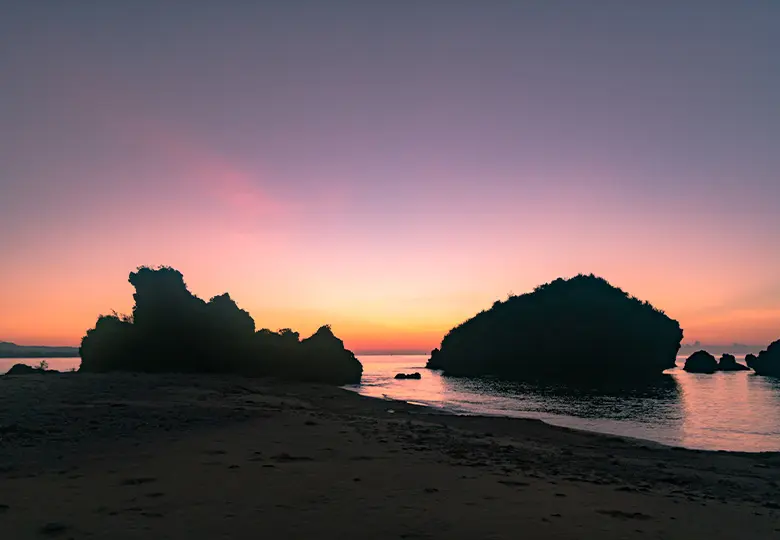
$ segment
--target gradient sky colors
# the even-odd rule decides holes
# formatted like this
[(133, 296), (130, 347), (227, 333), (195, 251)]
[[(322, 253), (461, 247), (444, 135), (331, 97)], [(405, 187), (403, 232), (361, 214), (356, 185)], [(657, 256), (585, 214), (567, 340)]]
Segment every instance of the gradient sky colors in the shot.
[(555, 277), (593, 271), (679, 319), (687, 341), (767, 343), (780, 337), (780, 1), (532, 2), (140, 2), (4, 2), (0, 10), (0, 338), (21, 343), (76, 344), (99, 313), (130, 310), (132, 297), (126, 274), (140, 264), (166, 264), (181, 269), (192, 291), (205, 299), (227, 290), (261, 327), (293, 327), (306, 334), (327, 321), (352, 349), (431, 349), (449, 328), (510, 292), (520, 293)]

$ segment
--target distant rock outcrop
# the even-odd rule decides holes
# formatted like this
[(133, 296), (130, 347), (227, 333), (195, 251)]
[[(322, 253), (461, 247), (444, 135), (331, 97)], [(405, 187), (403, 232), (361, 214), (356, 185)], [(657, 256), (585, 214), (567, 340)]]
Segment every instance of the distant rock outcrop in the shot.
[(265, 329), (255, 332), (255, 323), (249, 313), (239, 308), (228, 294), (215, 296), (208, 303), (189, 292), (180, 271), (168, 267), (154, 268), (142, 267), (130, 274), (129, 281), (135, 288), (133, 312), (131, 316), (112, 315), (99, 317), (95, 328), (88, 330), (80, 349), (82, 360), (80, 371), (93, 372), (118, 371), (225, 373), (234, 373), (253, 376), (271, 376), (297, 380), (338, 384), (359, 383), (363, 366), (326, 325), (311, 336), (301, 341), (297, 332), (287, 329), (274, 332)]
[(401, 380), (408, 379), (418, 380), (422, 378), (421, 374), (419, 372), (415, 372), (413, 373), (400, 373), (396, 374), (394, 378), (397, 379)]
[(687, 358), (683, 369), (688, 372), (695, 373), (702, 373), (711, 374), (718, 370), (718, 363), (714, 356), (703, 350), (695, 352)]
[(493, 376), (509, 379), (571, 379), (645, 378), (659, 375), (666, 369), (674, 367), (683, 334), (678, 323), (650, 305), (609, 284), (606, 280), (592, 275), (579, 275), (569, 280), (559, 279), (536, 288), (533, 292), (495, 302), (489, 310), (484, 311), (449, 331), (438, 350), (434, 350), (426, 367), (444, 370), (445, 375), (468, 376)]
[(54, 374), (59, 373), (59, 371), (46, 369), (37, 367), (32, 367), (28, 365), (19, 363), (12, 366), (4, 375), (31, 375), (50, 374)]
[(439, 360), (439, 352), (440, 352), (438, 348), (434, 348), (430, 353), (430, 357), (427, 363), (426, 367), (429, 369), (442, 369)]
[(740, 371), (749, 370), (750, 368), (742, 364), (736, 362), (736, 358), (733, 354), (724, 353), (721, 357), (718, 363), (717, 367), (718, 371)]
[(757, 355), (750, 353), (745, 355), (745, 362), (747, 366), (751, 369), (755, 369), (754, 366), (757, 359)]
[(748, 365), (759, 375), (771, 376), (776, 377), (780, 377), (780, 339), (769, 345), (766, 350), (762, 350), (759, 355), (748, 360)]

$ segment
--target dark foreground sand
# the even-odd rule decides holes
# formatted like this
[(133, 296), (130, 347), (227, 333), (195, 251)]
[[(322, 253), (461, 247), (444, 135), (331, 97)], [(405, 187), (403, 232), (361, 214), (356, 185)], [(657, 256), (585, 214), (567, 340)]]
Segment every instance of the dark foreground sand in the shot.
[(449, 416), (395, 402), (368, 399), (339, 389), (244, 379), (170, 376), (65, 374), (0, 378), (0, 538), (190, 539), (195, 538), (479, 538), (610, 539), (626, 538), (743, 539), (780, 538), (780, 456), (700, 452), (668, 448), (548, 426), (537, 421)]

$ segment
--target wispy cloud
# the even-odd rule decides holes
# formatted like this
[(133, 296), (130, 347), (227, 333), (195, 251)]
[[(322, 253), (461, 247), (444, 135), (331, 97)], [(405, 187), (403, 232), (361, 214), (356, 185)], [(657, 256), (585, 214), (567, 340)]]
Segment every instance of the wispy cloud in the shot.
[(280, 218), (300, 209), (300, 203), (283, 199), (270, 193), (267, 182), (259, 171), (250, 169), (225, 157), (220, 151), (214, 149), (190, 136), (149, 121), (135, 121), (133, 131), (147, 151), (154, 154), (155, 161), (162, 161), (166, 168), (175, 172), (177, 177), (185, 184), (180, 187), (190, 192), (195, 191), (212, 199), (242, 217), (255, 219), (262, 218)]

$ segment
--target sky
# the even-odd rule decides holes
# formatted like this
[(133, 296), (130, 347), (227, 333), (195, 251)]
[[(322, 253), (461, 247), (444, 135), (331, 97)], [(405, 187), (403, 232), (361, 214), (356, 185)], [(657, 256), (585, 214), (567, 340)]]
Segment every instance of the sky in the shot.
[(690, 1), (366, 2), (34, 1), (8, 0), (0, 10), (0, 339), (25, 344), (77, 344), (99, 314), (133, 309), (128, 273), (140, 265), (171, 265), (182, 271), (191, 291), (204, 299), (226, 291), (265, 328), (293, 327), (306, 335), (327, 322), (352, 350), (430, 350), (449, 328), (506, 297), (559, 277), (592, 272), (666, 311), (682, 323), (686, 342), (762, 344), (780, 337), (780, 1)]

